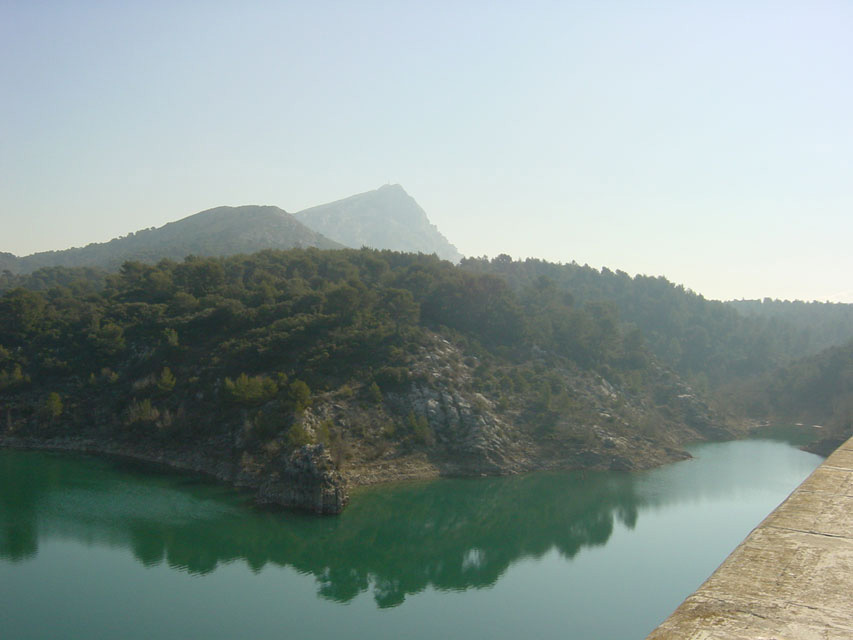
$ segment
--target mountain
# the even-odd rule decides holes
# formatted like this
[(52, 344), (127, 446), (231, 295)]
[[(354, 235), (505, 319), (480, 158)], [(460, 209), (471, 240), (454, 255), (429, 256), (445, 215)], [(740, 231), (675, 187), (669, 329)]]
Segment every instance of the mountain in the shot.
[(157, 228), (146, 229), (102, 243), (93, 243), (81, 248), (42, 252), (19, 258), (10, 253), (0, 252), (0, 272), (7, 270), (15, 274), (26, 274), (45, 267), (96, 267), (113, 270), (126, 261), (156, 262), (164, 258), (180, 260), (188, 255), (207, 256), (224, 256), (273, 249), (312, 247), (323, 249), (368, 247), (439, 255), (443, 259), (457, 262), (463, 257), (429, 220), (423, 209), (398, 185), (385, 185), (379, 189), (308, 209), (292, 215), (277, 207), (253, 205), (210, 209)]
[(156, 262), (164, 258), (180, 260), (189, 255), (206, 256), (229, 255), (256, 252), (265, 249), (285, 249), (303, 247), (317, 247), (323, 249), (341, 248), (340, 244), (308, 228), (282, 209), (272, 206), (253, 206), (219, 207), (201, 212), (157, 228), (146, 229), (103, 243), (94, 243), (81, 248), (43, 252), (11, 260), (11, 254), (0, 254), (0, 267), (19, 273), (28, 273), (44, 267), (62, 266), (67, 267), (87, 266), (114, 269), (129, 260)]
[(309, 227), (342, 244), (355, 248), (366, 246), (371, 248), (434, 254), (443, 259), (458, 262), (462, 256), (429, 220), (425, 212), (409, 194), (399, 185), (385, 185), (379, 189), (359, 194), (330, 203), (309, 208), (294, 214), (296, 218)]

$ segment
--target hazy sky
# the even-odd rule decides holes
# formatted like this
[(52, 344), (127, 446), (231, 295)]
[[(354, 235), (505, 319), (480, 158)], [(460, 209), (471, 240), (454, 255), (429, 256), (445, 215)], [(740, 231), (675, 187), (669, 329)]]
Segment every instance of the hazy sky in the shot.
[(853, 301), (853, 1), (823, 1), (518, 2), (308, 2), (53, 2), (0, 0), (0, 250), (20, 255), (105, 240), (223, 204), (274, 204), (291, 211), (398, 182), (424, 207), (433, 222), (466, 255), (532, 256), (667, 277), (712, 298), (775, 297)]

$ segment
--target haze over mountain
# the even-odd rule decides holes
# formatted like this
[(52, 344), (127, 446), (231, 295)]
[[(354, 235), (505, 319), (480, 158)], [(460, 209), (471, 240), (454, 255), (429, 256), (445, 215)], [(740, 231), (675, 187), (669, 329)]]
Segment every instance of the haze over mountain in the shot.
[(383, 186), (376, 190), (363, 193), (330, 203), (309, 208), (296, 213), (295, 217), (309, 227), (340, 243), (355, 248), (366, 247), (430, 254), (434, 253), (440, 258), (458, 262), (463, 256), (429, 220), (426, 213), (418, 204), (399, 184)]
[(293, 212), (392, 182), (402, 184), (461, 253), (607, 266), (633, 274), (662, 275), (714, 300), (769, 298), (852, 302), (850, 151), (853, 146), (853, 83), (848, 83), (853, 3), (836, 0), (814, 3), (676, 3), (661, 12), (634, 2), (592, 2), (502, 3), (261, 3), (255, 12), (235, 3), (88, 3), (86, 11), (73, 11), (69, 3), (5, 2), (0, 25), (1, 121), (7, 123), (0, 148), (0, 249), (17, 255), (100, 242), (221, 204), (274, 204)]
[(102, 243), (93, 243), (81, 248), (43, 252), (11, 260), (11, 254), (0, 255), (0, 267), (19, 273), (28, 273), (42, 267), (63, 266), (86, 266), (112, 269), (129, 260), (152, 262), (165, 258), (180, 260), (189, 255), (210, 256), (250, 253), (269, 248), (286, 249), (298, 247), (341, 248), (339, 244), (307, 228), (288, 213), (274, 206), (249, 206), (231, 207), (223, 206), (201, 212), (157, 228), (145, 229)]
[(379, 189), (308, 209), (294, 215), (274, 206), (249, 205), (237, 207), (225, 206), (207, 210), (157, 228), (145, 229), (102, 243), (93, 243), (81, 248), (42, 252), (19, 258), (10, 253), (0, 252), (0, 269), (18, 273), (29, 273), (43, 267), (73, 267), (82, 266), (115, 269), (128, 260), (155, 262), (164, 258), (180, 260), (188, 255), (207, 256), (224, 256), (270, 249), (287, 249), (301, 247), (326, 249), (367, 247), (434, 254), (457, 263), (462, 256), (430, 222), (424, 210), (398, 185), (386, 185)]

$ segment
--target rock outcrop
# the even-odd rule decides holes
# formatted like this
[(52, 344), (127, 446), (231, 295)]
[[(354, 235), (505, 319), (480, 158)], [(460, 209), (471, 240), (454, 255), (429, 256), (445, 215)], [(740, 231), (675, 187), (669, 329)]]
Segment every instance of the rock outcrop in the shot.
[(318, 514), (339, 514), (346, 505), (349, 498), (345, 483), (340, 473), (336, 468), (328, 452), (322, 444), (301, 446), (286, 457), (282, 456), (277, 467), (258, 478), (258, 501), (262, 503), (274, 504), (311, 511)]
[(0, 436), (0, 447), (62, 451), (113, 456), (164, 466), (172, 469), (203, 474), (238, 487), (254, 491), (258, 503), (276, 505), (321, 514), (339, 514), (348, 503), (348, 493), (345, 481), (332, 462), (327, 450), (321, 445), (304, 445), (288, 455), (277, 458), (273, 463), (260, 464), (245, 456), (237, 465), (222, 453), (227, 448), (211, 443), (193, 450), (157, 447), (88, 438), (54, 438), (46, 439)]

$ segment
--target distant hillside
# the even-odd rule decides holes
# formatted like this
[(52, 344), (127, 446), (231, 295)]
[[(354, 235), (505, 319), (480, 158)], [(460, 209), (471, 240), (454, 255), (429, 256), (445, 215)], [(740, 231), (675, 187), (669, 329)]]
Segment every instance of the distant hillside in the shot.
[(760, 318), (770, 323), (786, 323), (802, 334), (809, 337), (807, 353), (815, 353), (834, 345), (840, 345), (853, 339), (853, 304), (844, 303), (791, 301), (773, 300), (766, 298), (762, 300), (744, 300), (730, 301), (725, 304), (735, 308), (742, 316)]
[(508, 256), (499, 256), (495, 259), (465, 258), (460, 265), (464, 271), (502, 276), (517, 292), (533, 286), (544, 292), (561, 293), (575, 306), (605, 303), (613, 304), (620, 320), (637, 328), (653, 353), (698, 388), (710, 390), (737, 380), (770, 372), (777, 367), (816, 353), (833, 344), (841, 344), (853, 339), (853, 305), (809, 303), (727, 303), (711, 300), (662, 278), (638, 275), (633, 278), (624, 272), (570, 264), (556, 264), (534, 259), (514, 261)]
[(5, 252), (0, 252), (0, 272), (7, 271), (15, 271), (17, 263), (17, 258), (13, 254)]
[(462, 257), (454, 245), (447, 240), (429, 220), (425, 212), (417, 203), (400, 185), (385, 185), (379, 189), (356, 195), (334, 202), (310, 208), (296, 213), (295, 217), (309, 227), (340, 243), (355, 248), (366, 247), (430, 254), (434, 254), (443, 259), (458, 262)]
[(732, 385), (726, 391), (731, 405), (742, 414), (777, 422), (798, 421), (808, 424), (821, 424), (824, 428), (822, 434), (823, 444), (817, 444), (814, 450), (827, 454), (853, 434), (853, 340), (844, 345), (831, 347), (816, 355), (801, 359), (764, 376), (740, 385)]
[(75, 267), (82, 266), (115, 269), (128, 260), (156, 262), (164, 258), (180, 260), (188, 255), (215, 256), (251, 253), (266, 249), (285, 249), (303, 247), (317, 247), (323, 249), (341, 248), (340, 244), (308, 228), (282, 209), (272, 206), (242, 206), (238, 207), (219, 207), (198, 213), (155, 229), (142, 230), (104, 243), (94, 243), (81, 248), (44, 252), (12, 260), (8, 259), (12, 254), (0, 254), (0, 266), (15, 273), (29, 273), (43, 267)]

